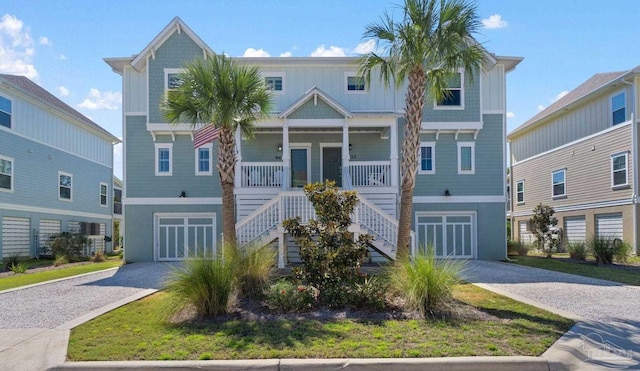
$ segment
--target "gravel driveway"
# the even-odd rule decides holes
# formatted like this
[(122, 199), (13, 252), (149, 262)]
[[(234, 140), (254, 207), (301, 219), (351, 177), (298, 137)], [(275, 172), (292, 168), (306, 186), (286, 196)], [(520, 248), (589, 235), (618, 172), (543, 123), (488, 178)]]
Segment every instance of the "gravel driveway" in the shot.
[(136, 263), (126, 265), (116, 270), (111, 270), (87, 275), (29, 288), (0, 293), (0, 302), (2, 306), (0, 313), (0, 329), (53, 328), (104, 306), (148, 289), (159, 289), (167, 273), (172, 265), (168, 263)]

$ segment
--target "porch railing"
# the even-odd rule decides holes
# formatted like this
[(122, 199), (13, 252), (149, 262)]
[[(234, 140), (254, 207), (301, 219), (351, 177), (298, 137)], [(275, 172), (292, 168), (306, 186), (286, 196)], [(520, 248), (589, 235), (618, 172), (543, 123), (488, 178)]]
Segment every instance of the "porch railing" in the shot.
[(284, 180), (283, 162), (242, 162), (240, 170), (241, 182), (241, 187), (264, 187), (281, 188)]
[(349, 172), (351, 180), (351, 185), (354, 187), (387, 187), (391, 186), (391, 161), (349, 161)]

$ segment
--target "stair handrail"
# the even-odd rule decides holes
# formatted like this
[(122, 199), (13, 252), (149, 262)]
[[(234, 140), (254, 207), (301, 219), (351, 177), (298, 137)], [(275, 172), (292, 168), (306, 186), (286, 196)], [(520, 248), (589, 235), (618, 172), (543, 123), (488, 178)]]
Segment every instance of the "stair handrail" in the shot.
[[(281, 207), (281, 196), (279, 194), (248, 215), (236, 224), (236, 233), (240, 247), (242, 247), (257, 239), (278, 225), (281, 221), (281, 217), (280, 213)], [(260, 217), (271, 212), (272, 220), (267, 217), (267, 222), (260, 228), (248, 228)], [(250, 229), (248, 233), (244, 233), (246, 229)]]
[[(358, 194), (359, 203), (354, 211), (354, 216), (353, 221), (365, 226), (369, 230), (373, 232), (387, 242), (395, 246), (397, 242), (397, 231), (399, 223), (397, 220), (373, 203), (364, 197)], [(382, 219), (384, 226), (383, 230), (368, 220), (365, 220), (365, 212), (369, 209), (374, 212), (375, 217)]]

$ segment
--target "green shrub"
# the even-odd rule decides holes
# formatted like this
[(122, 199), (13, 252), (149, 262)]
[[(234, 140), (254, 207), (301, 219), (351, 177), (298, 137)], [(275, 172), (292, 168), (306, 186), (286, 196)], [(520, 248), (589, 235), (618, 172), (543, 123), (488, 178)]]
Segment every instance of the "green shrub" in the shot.
[(350, 296), (349, 305), (358, 309), (382, 309), (386, 307), (386, 293), (388, 289), (388, 282), (379, 276), (364, 276), (362, 283), (355, 283), (353, 286), (353, 291)]
[(419, 311), (423, 315), (438, 312), (448, 306), (452, 299), (452, 294), (454, 286), (462, 281), (461, 274), (464, 267), (464, 261), (447, 258), (436, 260), (433, 249), (429, 248), (427, 254), (417, 254), (413, 261), (402, 262), (393, 266), (388, 270), (388, 274), (391, 291), (397, 296), (404, 298), (407, 306), (411, 309)]
[(12, 269), (10, 269), (13, 265), (17, 265), (20, 261), (20, 258), (17, 256), (11, 256), (7, 258), (6, 258), (4, 262), (4, 270), (7, 271)]
[(310, 286), (298, 285), (295, 284), (286, 279), (280, 279), (268, 288), (266, 299), (267, 306), (273, 310), (277, 310), (281, 312), (292, 312), (309, 310), (315, 306), (317, 291)]
[(102, 251), (97, 251), (95, 255), (93, 256), (92, 261), (95, 262), (103, 262), (106, 260), (104, 255)]
[(189, 307), (193, 308), (198, 317), (210, 317), (228, 312), (235, 298), (235, 280), (234, 275), (235, 271), (232, 259), (224, 259), (220, 256), (213, 257), (195, 257), (184, 261), (182, 265), (171, 272), (164, 288), (168, 294), (168, 298), (163, 309), (163, 315), (167, 318)]
[(597, 264), (611, 264), (614, 260), (619, 261), (626, 261), (628, 255), (631, 249), (629, 244), (617, 238), (609, 236), (593, 236), (587, 243), (587, 248), (594, 258)]
[(64, 255), (56, 255), (55, 258), (53, 265), (57, 267), (58, 266), (63, 265), (69, 263), (69, 262), (66, 256)]
[(271, 277), (275, 271), (277, 254), (277, 251), (269, 246), (252, 245), (242, 249), (238, 249), (232, 246), (228, 245), (224, 247), (225, 257), (233, 260), (233, 264), (236, 270), (235, 274), (238, 281), (238, 289), (240, 294), (250, 297), (258, 297), (262, 295)]
[(509, 241), (508, 244), (508, 254), (511, 255), (527, 256), (529, 252), (533, 248), (532, 245), (521, 241)]
[(53, 256), (63, 255), (70, 257), (77, 257), (82, 255), (85, 247), (89, 242), (88, 238), (84, 235), (77, 233), (62, 232), (62, 233), (50, 236), (50, 246)]
[(614, 239), (613, 244), (614, 242), (614, 261), (619, 262), (627, 262), (632, 249), (631, 245), (625, 241), (618, 239)]
[(16, 264), (14, 262), (9, 268), (13, 273), (18, 274), (25, 273), (27, 270), (29, 266), (28, 263), (24, 262), (20, 262)]
[(576, 241), (574, 242), (568, 242), (566, 246), (567, 250), (568, 251), (571, 258), (574, 259), (584, 261), (586, 258), (586, 246), (584, 241)]

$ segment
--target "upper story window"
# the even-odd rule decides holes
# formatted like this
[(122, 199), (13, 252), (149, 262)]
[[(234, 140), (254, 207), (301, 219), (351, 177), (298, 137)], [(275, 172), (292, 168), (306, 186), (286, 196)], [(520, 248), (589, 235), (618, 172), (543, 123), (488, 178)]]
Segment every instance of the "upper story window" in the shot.
[(108, 185), (105, 183), (100, 183), (100, 198), (99, 200), (100, 206), (107, 207), (107, 201), (108, 189)]
[(58, 175), (59, 180), (58, 184), (59, 190), (59, 199), (61, 200), (72, 201), (72, 181), (73, 175), (69, 173), (62, 172), (58, 172), (59, 176)]
[(181, 85), (182, 81), (180, 77), (180, 73), (184, 70), (175, 68), (164, 68), (165, 78), (165, 92), (172, 89), (175, 89)]
[(552, 172), (552, 196), (555, 197), (566, 196), (566, 169), (563, 169)]
[(458, 142), (458, 174), (475, 174), (475, 142)]
[(523, 180), (516, 182), (516, 200), (517, 204), (523, 204), (524, 202), (524, 180)]
[(346, 79), (346, 91), (352, 93), (359, 92), (364, 93), (366, 90), (365, 82), (364, 77), (355, 75), (356, 74), (347, 74), (345, 75)]
[(462, 71), (460, 71), (451, 75), (444, 92), (444, 96), (441, 101), (436, 102), (435, 109), (464, 109), (464, 79)]
[(167, 176), (172, 175), (172, 143), (155, 143), (155, 176)]
[(420, 157), (418, 173), (423, 174), (435, 174), (435, 142), (422, 142), (420, 148)]
[(13, 159), (8, 157), (0, 156), (0, 191), (13, 191)]
[(284, 92), (284, 85), (283, 76), (265, 76), (265, 83), (268, 89), (274, 92), (275, 92), (279, 93)]
[(611, 97), (611, 113), (612, 125), (616, 125), (625, 121), (626, 121), (626, 93), (622, 92)]
[(0, 95), (0, 126), (5, 126), (3, 127), (11, 128), (12, 105), (12, 102), (8, 99)]
[(114, 205), (113, 209), (113, 213), (116, 214), (122, 214), (122, 190), (114, 187), (113, 200)]
[(617, 154), (611, 156), (612, 185), (612, 187), (617, 187), (624, 186), (628, 185), (628, 152)]
[(195, 157), (196, 161), (195, 166), (195, 171), (196, 175), (212, 175), (212, 144), (208, 144), (195, 149)]

